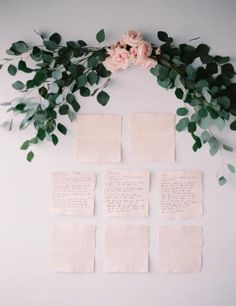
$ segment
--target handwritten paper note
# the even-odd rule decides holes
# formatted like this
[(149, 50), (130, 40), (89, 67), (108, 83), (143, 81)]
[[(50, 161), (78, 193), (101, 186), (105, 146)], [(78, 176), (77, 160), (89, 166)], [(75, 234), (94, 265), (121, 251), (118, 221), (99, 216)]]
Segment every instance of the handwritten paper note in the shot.
[(187, 219), (200, 217), (202, 214), (202, 171), (165, 171), (160, 174), (159, 186), (160, 192), (160, 217), (164, 219)]
[(175, 160), (175, 137), (174, 118), (174, 114), (164, 113), (137, 113), (131, 115), (130, 120), (130, 148), (131, 152), (130, 154), (131, 160), (141, 162), (162, 162), (164, 161), (169, 162)]
[(121, 161), (121, 116), (115, 115), (79, 115), (78, 118), (78, 130), (77, 149), (78, 153), (77, 155), (79, 162), (84, 163), (117, 163)]
[(148, 243), (149, 227), (145, 225), (107, 225), (105, 229), (105, 249), (104, 254), (105, 258), (104, 267), (105, 272), (148, 272)]
[(90, 216), (94, 214), (94, 204), (95, 182), (96, 178), (95, 173), (85, 172), (53, 172), (52, 175), (52, 183), (53, 187), (52, 198), (52, 205), (51, 209), (52, 213), (56, 214), (75, 215), (86, 216)]
[(200, 272), (201, 268), (202, 256), (202, 226), (190, 225), (186, 225), (182, 226), (178, 225), (167, 225), (165, 226), (160, 226), (159, 231), (159, 266), (160, 272), (170, 272), (187, 273)]
[(64, 223), (58, 223), (53, 225), (52, 229), (51, 248), (51, 266), (54, 271), (61, 272), (94, 272), (94, 264), (95, 242), (95, 226), (89, 225), (68, 224)]
[(148, 216), (149, 196), (149, 171), (110, 171), (105, 174), (105, 189), (104, 193), (105, 203), (105, 214), (108, 216), (120, 217), (124, 216), (135, 217), (144, 217)]

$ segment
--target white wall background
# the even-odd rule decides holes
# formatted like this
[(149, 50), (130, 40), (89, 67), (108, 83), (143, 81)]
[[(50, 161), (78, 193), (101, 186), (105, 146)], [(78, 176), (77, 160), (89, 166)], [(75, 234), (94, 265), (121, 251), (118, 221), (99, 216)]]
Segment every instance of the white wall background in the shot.
[[(219, 188), (215, 178), (219, 163), (219, 157), (212, 158), (208, 156), (207, 148), (196, 154), (191, 151), (191, 140), (187, 134), (176, 134), (176, 164), (132, 164), (127, 161), (127, 141), (128, 137), (127, 116), (130, 112), (174, 111), (179, 103), (174, 96), (157, 86), (155, 80), (146, 70), (130, 69), (114, 76), (109, 91), (112, 98), (106, 108), (99, 106), (94, 99), (88, 99), (83, 101), (83, 111), (89, 113), (115, 113), (124, 115), (123, 164), (86, 166), (78, 163), (75, 156), (76, 125), (70, 125), (68, 137), (63, 138), (57, 148), (44, 144), (35, 149), (36, 157), (32, 164), (27, 163), (23, 152), (18, 151), (20, 144), (31, 135), (31, 131), (24, 133), (16, 130), (11, 133), (1, 129), (0, 135), (0, 305), (9, 306), (122, 306), (198, 306), (236, 306), (236, 178), (229, 176), (229, 185)], [(33, 29), (49, 32), (59, 31), (67, 41), (83, 38), (91, 44), (95, 43), (94, 34), (102, 28), (106, 29), (109, 42), (117, 40), (123, 32), (132, 29), (142, 31), (148, 39), (155, 41), (157, 30), (165, 30), (181, 42), (201, 35), (201, 42), (210, 43), (214, 52), (236, 58), (236, 39), (235, 22), (236, 1), (188, 0), (117, 1), (99, 0), (101, 1), (62, 0), (52, 1), (2, 0), (0, 6), (0, 40), (1, 58), (11, 42), (22, 39), (34, 44), (38, 42), (38, 37), (33, 33)], [(111, 220), (105, 220), (102, 216), (102, 172), (113, 167), (118, 168), (149, 169), (152, 174), (150, 198), (151, 213), (147, 219), (114, 219), (114, 222), (151, 224), (150, 247), (150, 274), (106, 274), (102, 272), (102, 224)], [(204, 218), (188, 222), (204, 224), (203, 272), (197, 274), (162, 274), (158, 272), (157, 247), (158, 203), (157, 176), (160, 169), (202, 169), (204, 173)], [(96, 274), (63, 274), (51, 272), (48, 263), (50, 225), (57, 220), (97, 224)], [(50, 174), (52, 170), (93, 170), (98, 173), (96, 217), (84, 219), (76, 217), (54, 217), (49, 214), (50, 196)], [(11, 78), (1, 71), (0, 76), (0, 101), (8, 100), (16, 94), (10, 89)], [(235, 134), (226, 129), (222, 137), (229, 139), (229, 144), (235, 145)], [(225, 158), (235, 163), (235, 154), (225, 155)], [(0, 110), (0, 120), (6, 118), (5, 110)]]

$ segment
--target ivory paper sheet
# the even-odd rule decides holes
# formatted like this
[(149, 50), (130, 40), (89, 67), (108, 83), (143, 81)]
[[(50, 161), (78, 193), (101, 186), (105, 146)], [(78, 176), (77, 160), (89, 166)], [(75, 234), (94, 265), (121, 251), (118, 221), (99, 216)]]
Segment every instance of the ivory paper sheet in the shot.
[(119, 163), (121, 160), (121, 116), (117, 115), (79, 115), (78, 118), (78, 124), (77, 155), (79, 162), (84, 163)]
[(53, 197), (51, 212), (57, 214), (73, 215), (86, 216), (90, 216), (94, 214), (95, 183), (96, 179), (95, 173), (85, 172), (53, 172), (52, 175), (52, 182), (53, 186), (52, 199)]
[(160, 196), (160, 217), (163, 219), (185, 219), (196, 218), (202, 216), (202, 171), (165, 171), (160, 174), (159, 182)]
[(164, 226), (160, 226), (159, 231), (159, 268), (160, 272), (172, 272), (187, 273), (200, 272), (201, 268), (202, 256), (202, 226), (190, 225), (168, 225)]
[(130, 157), (132, 161), (145, 162), (171, 162), (175, 160), (175, 131), (174, 114), (166, 113), (137, 113), (131, 115), (130, 120)]
[(52, 229), (51, 248), (51, 265), (53, 270), (59, 272), (94, 272), (95, 234), (95, 226), (91, 225), (65, 224), (67, 223), (57, 223), (53, 225)]
[(110, 171), (105, 174), (104, 200), (105, 212), (106, 216), (119, 217), (127, 216), (130, 217), (144, 217), (148, 216), (149, 196), (149, 171), (125, 171), (121, 170), (119, 171)]
[(107, 225), (105, 229), (105, 247), (104, 254), (105, 258), (104, 267), (105, 272), (148, 272), (148, 246), (149, 226), (145, 225)]

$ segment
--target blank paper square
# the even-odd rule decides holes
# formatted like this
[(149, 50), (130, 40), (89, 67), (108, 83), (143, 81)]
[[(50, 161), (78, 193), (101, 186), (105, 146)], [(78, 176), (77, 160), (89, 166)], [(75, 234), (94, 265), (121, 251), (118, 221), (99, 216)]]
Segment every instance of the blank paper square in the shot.
[(95, 240), (95, 226), (91, 225), (83, 225), (62, 223), (53, 224), (52, 230), (51, 245), (51, 266), (53, 271), (62, 272), (94, 272)]
[(149, 198), (149, 171), (145, 171), (141, 170), (137, 171), (117, 170), (119, 171), (110, 171), (105, 174), (104, 187), (104, 204), (105, 212), (106, 216), (115, 217), (144, 217), (148, 216)]
[(160, 174), (159, 180), (160, 208), (160, 217), (163, 219), (187, 219), (196, 218), (202, 216), (203, 211), (202, 204), (202, 171), (165, 171)]
[(121, 116), (117, 115), (79, 115), (77, 123), (78, 134), (77, 145), (77, 157), (80, 163), (119, 163), (121, 160), (121, 124), (122, 120)]
[(167, 225), (165, 226), (160, 226), (159, 231), (159, 268), (160, 272), (172, 272), (187, 273), (200, 272), (202, 263), (202, 226), (188, 225), (182, 225), (184, 226), (176, 225), (171, 226)]
[(148, 245), (149, 227), (145, 225), (107, 225), (105, 229), (104, 264), (104, 272), (148, 272)]
[(94, 209), (95, 187), (96, 177), (95, 173), (85, 172), (52, 172), (52, 205), (51, 209), (52, 213), (56, 214), (73, 215), (86, 216), (90, 216), (94, 214)]
[(174, 114), (166, 113), (137, 113), (131, 115), (130, 120), (130, 157), (132, 161), (143, 162), (171, 162), (175, 160), (175, 120)]

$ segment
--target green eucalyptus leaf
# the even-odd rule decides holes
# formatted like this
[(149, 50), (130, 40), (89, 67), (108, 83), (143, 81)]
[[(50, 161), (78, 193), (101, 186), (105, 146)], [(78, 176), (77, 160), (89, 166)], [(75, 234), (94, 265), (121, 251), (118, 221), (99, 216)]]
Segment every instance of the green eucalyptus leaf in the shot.
[(46, 133), (44, 129), (43, 128), (39, 128), (37, 134), (37, 138), (39, 138), (42, 142), (46, 137)]
[(14, 43), (13, 43), (10, 49), (10, 51), (14, 52), (12, 53), (17, 55), (21, 54), (26, 53), (24, 52), (28, 51), (28, 47), (26, 43), (23, 41), (18, 41)]
[(69, 110), (69, 106), (66, 104), (65, 104), (59, 107), (59, 114), (62, 115), (67, 115)]
[(180, 119), (178, 123), (176, 125), (176, 129), (179, 133), (180, 132), (187, 128), (189, 121), (190, 120), (186, 117), (181, 119)]
[(183, 91), (181, 88), (176, 88), (175, 93), (176, 97), (179, 99), (183, 99), (184, 92)]
[(15, 76), (17, 72), (17, 68), (13, 65), (11, 63), (8, 67), (8, 73), (13, 76)]
[(80, 90), (80, 95), (84, 97), (86, 97), (90, 96), (90, 89), (86, 87), (81, 87)]
[(13, 83), (12, 86), (13, 88), (17, 90), (21, 90), (24, 89), (25, 85), (20, 81), (17, 81)]
[(80, 75), (77, 79), (77, 84), (78, 88), (80, 88), (84, 87), (87, 83), (87, 78), (85, 74)]
[(52, 34), (49, 38), (49, 40), (55, 42), (57, 44), (59, 44), (61, 42), (61, 38), (60, 34), (56, 33)]
[(205, 98), (208, 103), (210, 103), (212, 98), (210, 92), (209, 94), (209, 89), (207, 87), (203, 87), (202, 90), (202, 94), (204, 98)]
[(206, 118), (208, 114), (207, 110), (205, 109), (207, 108), (201, 107), (198, 112), (198, 114), (200, 118)]
[(18, 70), (22, 71), (26, 73), (30, 73), (34, 70), (30, 68), (29, 69), (26, 65), (26, 62), (22, 60), (20, 60), (18, 64)]
[(230, 172), (234, 174), (235, 172), (235, 167), (231, 164), (227, 164), (227, 166)]
[(98, 64), (98, 59), (96, 57), (92, 56), (88, 58), (87, 63), (88, 68), (96, 67)]
[(102, 91), (98, 93), (97, 97), (97, 101), (103, 106), (105, 106), (108, 102), (110, 98), (110, 96), (104, 91)]
[(158, 31), (157, 34), (159, 40), (165, 42), (168, 40), (168, 34), (166, 32), (162, 31)]
[(205, 143), (209, 141), (211, 137), (210, 133), (209, 132), (205, 130), (205, 132), (204, 130), (201, 134), (201, 139), (203, 143)]
[(230, 129), (232, 130), (236, 130), (236, 121), (233, 121), (230, 125)]
[(98, 83), (99, 78), (97, 73), (94, 71), (92, 71), (88, 73), (87, 78), (88, 81), (91, 86)]
[(200, 89), (202, 90), (205, 86), (206, 87), (208, 88), (209, 86), (208, 82), (206, 80), (202, 79), (203, 80), (199, 80), (195, 85), (195, 88)]
[(196, 123), (194, 122), (189, 122), (188, 125), (188, 132), (193, 133), (196, 131)]
[(222, 186), (226, 184), (227, 182), (226, 178), (223, 176), (222, 176), (218, 178), (218, 182), (220, 186)]
[(44, 40), (43, 42), (44, 46), (48, 49), (47, 50), (51, 51), (55, 51), (58, 47), (58, 44), (56, 42), (49, 40)]
[(21, 145), (20, 149), (23, 150), (27, 150), (28, 149), (30, 145), (30, 141), (28, 140), (26, 141)]
[(222, 145), (225, 150), (231, 152), (233, 152), (234, 149), (230, 146), (225, 144)]
[(60, 71), (53, 71), (52, 73), (52, 77), (56, 80), (60, 80), (62, 77), (62, 72)]
[(67, 133), (67, 129), (63, 124), (59, 123), (58, 122), (57, 129), (64, 135), (68, 134)]
[(176, 112), (178, 114), (176, 115), (182, 116), (186, 116), (188, 113), (188, 109), (184, 107), (180, 108), (178, 108)]
[(225, 120), (221, 119), (223, 118), (218, 117), (215, 121), (215, 125), (217, 126), (220, 131), (224, 129), (225, 125)]
[(31, 150), (29, 153), (28, 151), (27, 157), (27, 161), (31, 162), (32, 161), (34, 157), (34, 154)]
[(226, 64), (224, 64), (221, 68), (222, 74), (223, 74), (230, 78), (233, 78), (234, 74), (234, 68), (232, 64), (228, 63)]
[(105, 33), (104, 29), (102, 29), (96, 34), (96, 38), (99, 43), (102, 43), (105, 39)]
[(213, 156), (217, 154), (220, 148), (220, 144), (219, 143), (216, 139), (217, 138), (211, 137), (208, 142), (210, 146), (210, 150), (209, 151), (211, 156)]
[(231, 103), (230, 99), (226, 96), (221, 96), (223, 97), (219, 97), (217, 100), (218, 104), (222, 106), (224, 109), (228, 109), (230, 107)]
[(51, 137), (51, 139), (54, 145), (56, 146), (57, 145), (59, 141), (58, 137), (54, 134), (52, 134)]
[(58, 85), (56, 83), (53, 83), (49, 84), (49, 91), (52, 93), (58, 93), (59, 89)]

